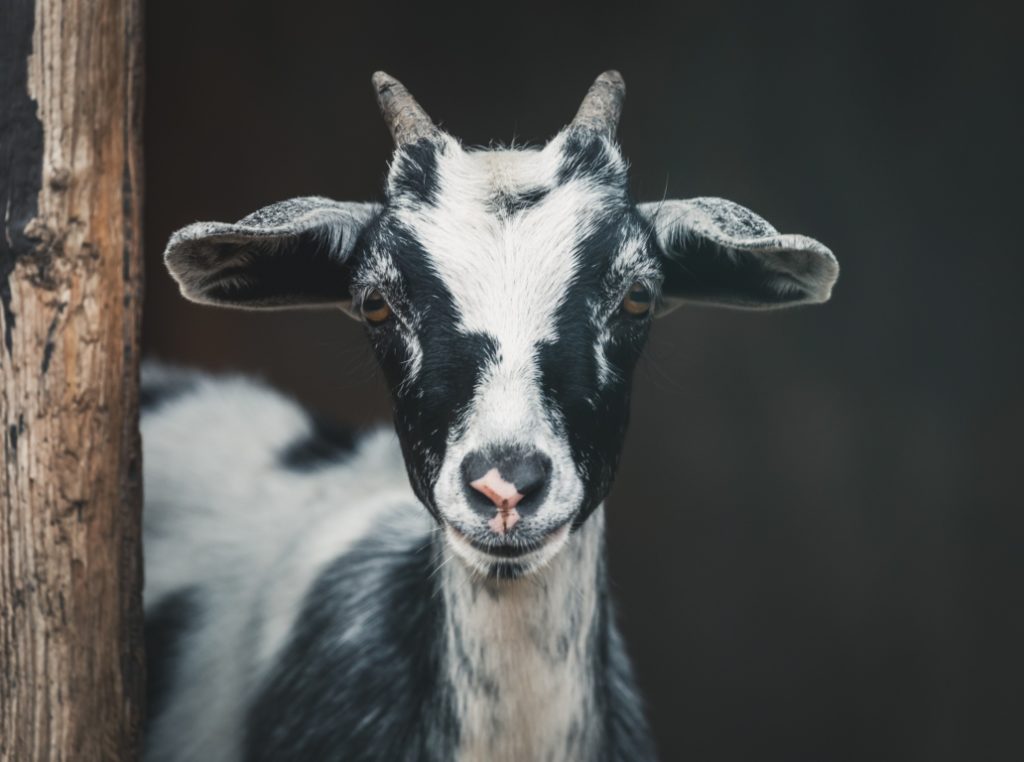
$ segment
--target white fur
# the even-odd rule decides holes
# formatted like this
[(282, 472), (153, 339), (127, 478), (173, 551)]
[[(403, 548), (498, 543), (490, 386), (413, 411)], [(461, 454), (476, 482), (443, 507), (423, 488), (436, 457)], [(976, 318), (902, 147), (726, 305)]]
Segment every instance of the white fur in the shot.
[[(185, 588), (198, 591), (204, 612), (198, 630), (191, 632), (183, 645), (175, 679), (189, 688), (178, 691), (151, 731), (147, 762), (177, 760), (237, 760), (247, 700), (273, 663), (294, 623), (306, 591), (326, 564), (349, 549), (385, 514), (396, 509), (423, 532), (429, 531), (429, 519), (411, 493), (394, 433), (383, 429), (366, 436), (350, 462), (314, 473), (291, 474), (274, 462), (283, 446), (308, 432), (308, 419), (297, 405), (261, 385), (241, 378), (213, 379), (197, 376), (195, 391), (143, 418), (146, 500), (144, 519), (146, 563), (145, 599), (148, 610), (157, 607), (165, 595)], [(172, 371), (150, 367), (146, 375), (177, 375)]]

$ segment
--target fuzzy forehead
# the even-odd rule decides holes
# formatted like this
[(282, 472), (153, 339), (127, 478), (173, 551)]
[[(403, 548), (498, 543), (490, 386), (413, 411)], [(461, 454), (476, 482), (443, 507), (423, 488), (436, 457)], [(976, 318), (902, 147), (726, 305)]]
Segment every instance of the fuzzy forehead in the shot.
[(615, 144), (605, 139), (566, 130), (542, 148), (465, 150), (453, 139), (420, 143), (398, 153), (388, 178), (389, 216), (393, 224), (414, 240), (429, 269), (440, 278), (454, 302), (461, 330), (499, 336), (504, 343), (533, 343), (553, 340), (551, 315), (563, 302), (567, 291), (582, 269), (604, 268), (623, 249), (641, 249), (631, 216), (626, 185), (626, 165)]
[(552, 190), (568, 185), (600, 192), (611, 200), (624, 198), (626, 185), (626, 164), (617, 146), (608, 139), (574, 130), (565, 130), (543, 147), (475, 149), (465, 150), (455, 138), (444, 136), (436, 141), (423, 141), (398, 151), (389, 173), (388, 194), (392, 205), (403, 208), (435, 206), (446, 198), (464, 208), (476, 206), (501, 216), (510, 216), (541, 203)]

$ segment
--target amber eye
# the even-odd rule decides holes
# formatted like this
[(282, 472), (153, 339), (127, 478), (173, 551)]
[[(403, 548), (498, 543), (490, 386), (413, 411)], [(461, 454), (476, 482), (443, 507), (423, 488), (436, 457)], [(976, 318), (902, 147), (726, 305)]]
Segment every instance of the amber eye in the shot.
[(646, 315), (650, 311), (653, 301), (653, 296), (650, 289), (642, 283), (637, 282), (630, 287), (622, 302), (622, 307), (624, 311), (630, 315), (638, 317)]
[(372, 325), (379, 325), (389, 319), (392, 313), (392, 310), (383, 296), (378, 290), (374, 289), (368, 293), (362, 301), (360, 309), (365, 320)]

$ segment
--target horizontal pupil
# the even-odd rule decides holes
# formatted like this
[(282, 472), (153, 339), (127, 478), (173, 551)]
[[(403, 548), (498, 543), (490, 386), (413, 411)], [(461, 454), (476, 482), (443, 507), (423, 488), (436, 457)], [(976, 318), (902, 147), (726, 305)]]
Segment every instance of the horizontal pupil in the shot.
[(634, 301), (641, 301), (643, 302), (650, 301), (651, 296), (649, 291), (644, 288), (639, 288), (630, 291), (629, 298)]

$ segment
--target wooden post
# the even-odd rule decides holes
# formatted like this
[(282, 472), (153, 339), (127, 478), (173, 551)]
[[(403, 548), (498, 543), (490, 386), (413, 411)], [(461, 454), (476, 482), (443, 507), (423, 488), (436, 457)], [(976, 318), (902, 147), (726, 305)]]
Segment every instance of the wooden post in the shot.
[(141, 279), (140, 232), (141, 0), (0, 0), (0, 373), (0, 761), (13, 762), (132, 760), (138, 756), (143, 694), (141, 626), (140, 457), (137, 412)]

